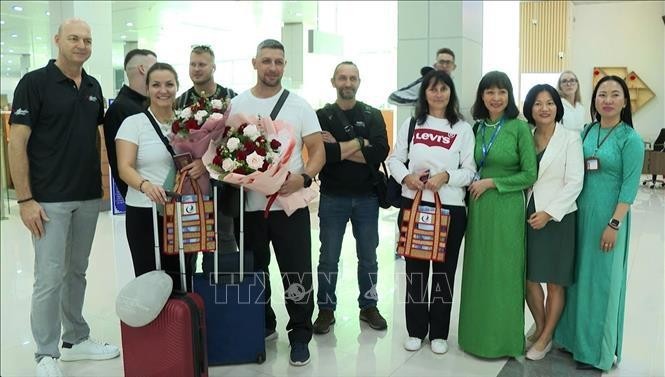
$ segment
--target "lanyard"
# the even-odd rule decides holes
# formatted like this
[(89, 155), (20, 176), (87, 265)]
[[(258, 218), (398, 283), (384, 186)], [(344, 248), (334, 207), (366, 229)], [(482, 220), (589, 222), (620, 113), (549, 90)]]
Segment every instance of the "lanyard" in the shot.
[(487, 156), (492, 147), (497, 136), (501, 129), (504, 124), (504, 118), (502, 117), (495, 129), (492, 135), (488, 144), (485, 143), (485, 132), (487, 125), (484, 120), (481, 128), (482, 138), (482, 157), (478, 165), (478, 176), (483, 167)]
[(621, 123), (621, 121), (618, 123), (610, 129), (610, 131), (606, 134), (602, 140), (601, 142), (600, 137), (600, 131), (602, 128), (599, 122), (599, 129), (597, 137), (597, 141), (596, 148), (593, 154), (594, 158), (599, 149), (605, 142), (611, 134)]

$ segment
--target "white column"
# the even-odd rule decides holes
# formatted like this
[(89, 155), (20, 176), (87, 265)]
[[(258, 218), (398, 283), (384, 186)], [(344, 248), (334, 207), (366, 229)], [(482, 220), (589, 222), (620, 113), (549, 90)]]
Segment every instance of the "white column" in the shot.
[[(431, 66), (434, 62), (438, 48), (447, 47), (453, 50), (456, 56), (457, 69), (452, 74), (460, 102), (460, 109), (465, 118), (471, 123), (469, 110), (475, 98), (475, 91), (482, 75), (482, 54), (483, 8), (481, 1), (399, 1), (398, 7), (397, 85), (401, 88), (420, 76), (420, 69), (425, 66)], [(413, 106), (398, 106), (395, 130), (413, 113)]]

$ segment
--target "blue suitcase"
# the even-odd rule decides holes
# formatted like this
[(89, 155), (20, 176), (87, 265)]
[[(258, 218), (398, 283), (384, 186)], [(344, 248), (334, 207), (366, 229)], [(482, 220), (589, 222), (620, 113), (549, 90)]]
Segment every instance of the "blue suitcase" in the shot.
[[(244, 193), (241, 188), (240, 200), (241, 204), (240, 219), (240, 251), (221, 254), (216, 249), (212, 266), (204, 265), (204, 272), (195, 274), (193, 278), (193, 291), (199, 294), (204, 300), (207, 331), (208, 365), (223, 365), (249, 363), (263, 363), (265, 359), (265, 341), (264, 272), (253, 272), (252, 255), (244, 250), (244, 222), (243, 209)], [(215, 199), (215, 214), (217, 214), (217, 203)], [(216, 185), (212, 190), (217, 191)]]

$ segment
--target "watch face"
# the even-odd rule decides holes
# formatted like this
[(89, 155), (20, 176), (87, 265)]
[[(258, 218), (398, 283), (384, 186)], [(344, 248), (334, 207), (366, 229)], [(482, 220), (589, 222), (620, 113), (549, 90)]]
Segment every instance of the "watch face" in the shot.
[(616, 219), (612, 219), (610, 222), (611, 225), (617, 227), (620, 225), (620, 221), (619, 221)]

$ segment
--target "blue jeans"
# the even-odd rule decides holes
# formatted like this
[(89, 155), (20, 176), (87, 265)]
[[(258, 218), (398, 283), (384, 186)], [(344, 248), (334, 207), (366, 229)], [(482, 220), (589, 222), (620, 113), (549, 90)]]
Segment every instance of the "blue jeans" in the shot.
[(378, 299), (376, 289), (378, 264), (377, 266), (376, 250), (379, 241), (378, 232), (378, 218), (379, 208), (377, 195), (373, 194), (354, 196), (347, 196), (327, 195), (322, 193), (320, 197), (319, 213), (320, 223), (320, 240), (321, 244), (318, 268), (318, 289), (317, 302), (320, 309), (328, 309), (335, 310), (337, 301), (335, 293), (338, 271), (338, 266), (346, 225), (351, 220), (353, 234), (356, 241), (356, 251), (358, 260), (357, 275), (359, 290), (358, 302), (361, 309), (376, 306)]

